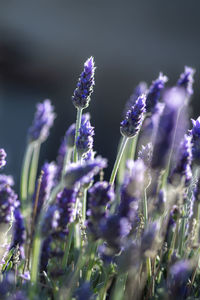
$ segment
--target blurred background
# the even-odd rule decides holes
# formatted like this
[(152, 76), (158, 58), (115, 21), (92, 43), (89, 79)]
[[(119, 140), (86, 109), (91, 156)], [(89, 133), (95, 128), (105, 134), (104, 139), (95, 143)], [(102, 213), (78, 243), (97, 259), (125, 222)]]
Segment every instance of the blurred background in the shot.
[(149, 84), (155, 79), (161, 71), (169, 77), (169, 85), (174, 84), (184, 69), (184, 65), (188, 65), (196, 69), (195, 80), (195, 92), (192, 101), (193, 117), (197, 118), (200, 113), (200, 84), (199, 80), (200, 70), (200, 1), (177, 0), (173, 1), (143, 0), (85, 0), (79, 1), (75, 0), (33, 1), (21, 0), (0, 2), (0, 146), (6, 149), (8, 156), (8, 164), (4, 171), (8, 174), (13, 173), (18, 184), (24, 149), (26, 144), (27, 130), (32, 122), (36, 103), (46, 98), (51, 99), (55, 107), (57, 115), (55, 125), (47, 142), (43, 143), (40, 164), (46, 159), (54, 160), (62, 137), (68, 126), (75, 121), (76, 112), (71, 102), (71, 97), (84, 63), (89, 56), (93, 55), (97, 66), (95, 78), (96, 82), (95, 88), (89, 108), (92, 116), (91, 122), (95, 129), (95, 150), (104, 157), (109, 158), (109, 172), (114, 162), (118, 141), (120, 136), (119, 125), (122, 118), (122, 112), (125, 104), (138, 82), (145, 81)]

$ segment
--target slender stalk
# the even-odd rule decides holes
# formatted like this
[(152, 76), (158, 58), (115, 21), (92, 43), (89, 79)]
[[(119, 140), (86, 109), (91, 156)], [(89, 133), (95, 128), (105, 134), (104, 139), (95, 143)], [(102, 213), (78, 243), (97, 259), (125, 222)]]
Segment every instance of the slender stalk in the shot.
[(30, 234), (30, 243), (28, 249), (28, 253), (27, 264), (28, 270), (30, 266), (29, 265), (30, 261), (31, 249), (33, 240), (34, 228), (35, 221), (36, 217), (38, 204), (39, 196), (40, 189), (43, 175), (43, 171), (42, 171), (40, 176), (38, 180), (38, 184), (36, 194), (34, 205), (32, 218)]
[(185, 212), (184, 214), (185, 210), (185, 209), (184, 207), (183, 218), (181, 223), (180, 234), (180, 238), (179, 249), (179, 253), (182, 258), (183, 250), (184, 241), (185, 235), (184, 237), (185, 231), (186, 221)]
[(77, 150), (76, 143), (78, 136), (79, 130), (81, 125), (82, 109), (83, 108), (78, 108), (77, 111), (76, 127), (75, 136), (74, 146), (74, 150), (73, 161), (76, 162), (78, 161), (78, 155)]
[(30, 168), (30, 172), (28, 186), (28, 196), (31, 197), (33, 195), (35, 188), (36, 177), (37, 173), (38, 165), (40, 150), (41, 143), (39, 142), (35, 142), (33, 148), (33, 154)]
[(119, 166), (123, 153), (127, 143), (128, 139), (127, 137), (123, 136), (123, 138), (122, 138), (118, 153), (117, 154), (116, 160), (114, 165), (110, 179), (110, 184), (113, 185), (115, 180), (115, 179)]
[(129, 154), (127, 159), (131, 159), (133, 160), (135, 159), (135, 155), (137, 146), (138, 136), (139, 138), (139, 132), (137, 135), (133, 137), (130, 141), (129, 150)]
[(20, 188), (21, 200), (22, 213), (25, 213), (25, 211), (27, 204), (26, 202), (28, 193), (28, 183), (29, 171), (31, 159), (33, 152), (33, 143), (29, 143), (27, 146), (24, 157), (23, 162), (21, 176), (21, 184)]
[(124, 299), (124, 295), (125, 291), (126, 283), (128, 275), (128, 273), (122, 273), (124, 274), (119, 274), (116, 281), (114, 289), (114, 292), (112, 296), (111, 297), (112, 300), (120, 300)]
[(62, 263), (63, 269), (65, 269), (67, 267), (69, 255), (70, 250), (72, 241), (73, 234), (74, 232), (74, 228), (73, 224), (71, 224), (69, 229), (69, 233), (65, 244), (65, 248), (64, 255)]
[(72, 149), (67, 149), (64, 160), (62, 172), (62, 178), (61, 176), (62, 180), (65, 174), (65, 171), (66, 167), (70, 162), (72, 151)]
[(37, 231), (34, 238), (33, 247), (33, 251), (31, 267), (31, 282), (35, 285), (37, 282), (38, 273), (39, 265), (40, 253), (42, 241)]
[(86, 214), (87, 200), (87, 188), (85, 189), (83, 189), (83, 195), (82, 210), (82, 219), (84, 223), (86, 219)]

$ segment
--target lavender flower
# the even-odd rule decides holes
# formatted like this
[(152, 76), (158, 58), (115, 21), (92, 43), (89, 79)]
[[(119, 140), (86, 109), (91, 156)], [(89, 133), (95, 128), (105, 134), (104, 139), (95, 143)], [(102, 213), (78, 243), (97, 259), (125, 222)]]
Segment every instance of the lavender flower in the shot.
[[(120, 219), (118, 215), (113, 215), (109, 216), (105, 224), (102, 224), (101, 233), (102, 231), (102, 236), (105, 240), (107, 244), (110, 249), (110, 255), (113, 255), (120, 251), (125, 241), (125, 239), (129, 233), (131, 229), (130, 224), (127, 219), (128, 218), (121, 218)], [(107, 250), (106, 248), (105, 251)]]
[(182, 87), (185, 89), (187, 95), (190, 96), (193, 94), (193, 84), (194, 80), (193, 78), (195, 71), (195, 70), (190, 67), (186, 66), (185, 65), (185, 69), (183, 73), (181, 74), (179, 79), (177, 83), (177, 86)]
[(169, 295), (173, 297), (175, 299), (185, 299), (186, 294), (187, 290), (187, 282), (190, 276), (192, 271), (192, 267), (189, 261), (185, 260), (181, 260), (173, 265), (170, 270), (170, 275), (168, 281)]
[(135, 104), (127, 113), (125, 118), (121, 123), (120, 131), (123, 136), (130, 138), (134, 137), (139, 131), (144, 117), (145, 109), (145, 105), (146, 97), (145, 95), (141, 95), (137, 100)]
[(134, 91), (130, 98), (127, 102), (125, 106), (124, 114), (122, 115), (126, 115), (127, 111), (131, 109), (132, 106), (134, 106), (138, 98), (139, 97), (144, 94), (146, 93), (147, 89), (147, 84), (144, 82), (140, 82), (136, 87), (134, 90)]
[(193, 160), (198, 163), (200, 162), (200, 117), (198, 117), (196, 121), (192, 119), (193, 128), (192, 129), (190, 132), (190, 134), (192, 137), (192, 150)]
[(18, 244), (19, 248), (21, 257), (24, 258), (24, 252), (23, 245), (25, 241), (26, 237), (25, 227), (24, 224), (23, 216), (21, 214), (19, 207), (15, 209), (14, 214), (14, 233), (13, 240), (11, 248), (14, 247), (16, 247)]
[(41, 230), (42, 236), (45, 238), (49, 236), (56, 231), (57, 228), (59, 223), (58, 224), (60, 216), (58, 207), (56, 206), (58, 205), (52, 205), (51, 207), (50, 205), (44, 217)]
[(154, 223), (150, 223), (144, 232), (142, 236), (141, 243), (141, 252), (143, 255), (147, 255), (151, 253), (154, 249), (156, 245), (156, 239), (158, 231), (158, 223), (156, 222), (152, 222)]
[(47, 138), (49, 134), (49, 131), (53, 124), (55, 117), (54, 109), (52, 105), (51, 104), (50, 100), (46, 99), (43, 103), (38, 103), (37, 105), (37, 109), (34, 118), (33, 123), (29, 130), (29, 139), (32, 141), (41, 140), (39, 141), (44, 142)]
[(180, 152), (178, 158), (178, 162), (173, 171), (170, 180), (174, 183), (180, 183), (180, 180), (183, 176), (185, 179), (185, 185), (187, 185), (189, 184), (192, 177), (191, 162), (192, 164), (192, 150), (191, 137), (187, 135), (185, 135), (180, 148)]
[(143, 144), (141, 149), (138, 153), (138, 158), (142, 160), (145, 165), (145, 166), (149, 167), (150, 165), (151, 160), (152, 156), (152, 153), (153, 147), (151, 143), (149, 143), (144, 146)]
[(11, 222), (13, 213), (16, 206), (18, 205), (17, 196), (11, 187), (6, 185), (7, 186), (0, 186), (0, 223), (9, 223)]
[(58, 151), (57, 160), (56, 158), (57, 167), (56, 176), (55, 176), (57, 181), (59, 181), (61, 179), (62, 171), (64, 166), (64, 162), (67, 150), (67, 148), (65, 136), (62, 140), (61, 144)]
[(158, 198), (155, 204), (157, 211), (161, 216), (163, 214), (165, 210), (166, 198), (165, 191), (162, 189), (161, 189), (158, 194)]
[(0, 151), (0, 168), (4, 167), (6, 164), (6, 160), (5, 160), (7, 155), (4, 149), (1, 148)]
[(65, 189), (57, 195), (56, 202), (59, 213), (58, 225), (56, 229), (55, 237), (64, 238), (68, 232), (68, 225), (72, 222), (73, 222), (75, 216), (74, 215), (74, 209), (76, 201), (77, 193), (72, 189)]
[(92, 149), (93, 145), (93, 139), (94, 131), (94, 127), (91, 126), (90, 121), (86, 119), (86, 120), (84, 123), (83, 121), (79, 130), (79, 134), (76, 143), (78, 154), (82, 156), (85, 152), (86, 153)]
[(100, 182), (97, 182), (89, 191), (89, 196), (88, 203), (89, 209), (88, 214), (89, 216), (88, 227), (94, 238), (97, 239), (101, 236), (100, 229), (100, 225), (101, 223), (106, 221), (106, 218), (108, 213), (107, 208), (113, 200), (115, 195), (114, 192), (113, 188), (108, 182), (104, 181)]
[(178, 112), (180, 108), (183, 104), (183, 95), (180, 89), (172, 88), (164, 94), (164, 99), (166, 104), (162, 115), (160, 118), (160, 120), (155, 140), (155, 143), (153, 151), (151, 164), (152, 168), (156, 169), (160, 169), (165, 168), (167, 161), (170, 149), (171, 149), (174, 133), (174, 130), (176, 125)]
[(66, 171), (64, 178), (65, 187), (70, 189), (71, 188), (75, 187), (76, 189), (76, 185), (82, 185), (86, 184), (90, 182), (94, 175), (96, 175), (99, 171), (107, 166), (107, 161), (100, 157), (98, 157), (94, 159), (94, 160), (75, 163), (70, 164), (67, 168)]
[(138, 209), (139, 201), (141, 197), (142, 191), (144, 187), (144, 177), (145, 167), (143, 161), (140, 159), (133, 163), (133, 167), (132, 165), (131, 167), (129, 162), (129, 170), (128, 174), (126, 174), (124, 182), (121, 189), (121, 199), (118, 211), (118, 214), (119, 218), (127, 218), (127, 220), (132, 224), (130, 225), (135, 225), (134, 222)]
[(154, 113), (156, 105), (157, 104), (160, 97), (161, 92), (164, 88), (166, 81), (167, 83), (168, 78), (161, 73), (160, 73), (158, 78), (154, 81), (152, 83), (147, 94), (146, 101), (146, 109), (147, 113)]
[(9, 186), (13, 186), (14, 184), (14, 180), (12, 176), (3, 174), (0, 174), (0, 186), (9, 185)]
[(75, 107), (83, 109), (88, 107), (90, 101), (90, 97), (93, 91), (94, 81), (94, 72), (95, 70), (93, 57), (91, 57), (85, 62), (84, 67), (84, 69), (80, 76), (79, 80), (77, 84), (77, 88), (75, 89), (73, 97), (72, 96), (72, 101)]
[[(45, 163), (42, 168), (43, 174), (40, 188), (39, 195), (38, 199), (37, 212), (36, 216), (38, 216), (40, 212), (42, 207), (46, 200), (48, 200), (52, 188), (54, 183), (54, 179), (56, 172), (56, 166), (54, 162), (50, 162), (52, 163)], [(33, 198), (35, 202), (36, 192), (37, 194), (37, 188), (38, 184), (37, 184), (35, 190), (34, 196)]]

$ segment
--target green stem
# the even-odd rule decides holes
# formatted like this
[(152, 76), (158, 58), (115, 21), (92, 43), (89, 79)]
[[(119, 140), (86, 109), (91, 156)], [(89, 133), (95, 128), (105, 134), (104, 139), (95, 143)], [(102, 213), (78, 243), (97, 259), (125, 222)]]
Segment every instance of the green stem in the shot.
[(70, 250), (71, 246), (72, 240), (74, 229), (73, 223), (72, 225), (71, 223), (69, 230), (69, 234), (67, 238), (67, 240), (65, 245), (65, 249), (62, 265), (64, 270), (67, 267), (69, 255)]
[(86, 214), (87, 200), (87, 189), (83, 189), (83, 195), (82, 210), (82, 219), (84, 223), (86, 219)]
[(35, 285), (37, 283), (38, 273), (39, 266), (40, 254), (40, 249), (42, 242), (38, 233), (37, 231), (34, 238), (33, 247), (33, 251), (31, 267), (31, 282)]
[(81, 125), (82, 109), (83, 108), (78, 108), (77, 111), (76, 127), (75, 135), (74, 146), (74, 150), (73, 161), (76, 162), (78, 161), (78, 155), (77, 150), (76, 143), (78, 136), (79, 130)]
[(123, 153), (128, 140), (128, 138), (124, 136), (122, 137), (124, 138), (122, 138), (118, 153), (117, 154), (117, 155), (114, 166), (112, 172), (110, 179), (110, 184), (113, 185), (115, 180), (115, 179), (118, 169)]
[(28, 193), (28, 180), (30, 164), (33, 151), (33, 143), (29, 143), (27, 146), (24, 156), (22, 168), (21, 177), (21, 184), (20, 188), (21, 200), (22, 213), (25, 213), (26, 208), (27, 204), (26, 202)]
[(124, 274), (119, 274), (116, 281), (115, 285), (114, 292), (111, 298), (113, 300), (120, 300), (124, 299), (124, 295), (125, 291), (126, 283), (128, 275), (128, 273), (122, 273)]
[(129, 154), (127, 159), (131, 159), (133, 160), (135, 159), (135, 155), (137, 146), (138, 136), (139, 138), (139, 132), (137, 135), (133, 137), (130, 141), (129, 150)]
[(184, 237), (186, 222), (185, 212), (184, 214), (185, 210), (185, 209), (184, 207), (183, 218), (181, 222), (180, 235), (179, 251), (180, 256), (182, 257), (183, 251), (184, 241)]
[(31, 197), (33, 195), (35, 188), (36, 174), (37, 176), (38, 163), (39, 159), (40, 149), (41, 143), (40, 142), (36, 142), (33, 147), (33, 154), (30, 168), (30, 172), (28, 186), (28, 196)]
[(63, 165), (62, 174), (62, 178), (61, 176), (62, 180), (65, 174), (65, 171), (66, 167), (70, 162), (72, 151), (72, 149), (68, 149), (66, 152)]

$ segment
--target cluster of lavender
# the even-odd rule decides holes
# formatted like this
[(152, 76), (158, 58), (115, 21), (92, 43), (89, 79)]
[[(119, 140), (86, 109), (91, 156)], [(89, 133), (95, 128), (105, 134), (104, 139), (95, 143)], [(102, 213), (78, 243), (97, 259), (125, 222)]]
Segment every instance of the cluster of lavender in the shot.
[[(85, 63), (72, 98), (73, 103), (77, 111), (76, 123), (69, 126), (63, 138), (55, 162), (46, 162), (38, 171), (38, 159), (41, 144), (47, 139), (55, 118), (54, 108), (49, 99), (38, 104), (34, 120), (28, 132), (28, 142), (22, 169), (21, 184), (21, 193), (19, 199), (13, 189), (14, 182), (11, 176), (0, 174), (0, 224), (1, 228), (0, 269), (0, 289), (1, 299), (157, 299), (200, 299), (198, 284), (200, 276), (199, 264), (200, 252), (200, 175), (199, 171), (200, 151), (200, 117), (190, 125), (187, 115), (189, 101), (193, 93), (193, 83), (194, 69), (186, 67), (174, 87), (166, 87), (167, 77), (161, 73), (149, 88), (143, 81), (139, 84), (125, 106), (124, 117), (119, 129), (121, 134), (116, 160), (109, 181), (104, 180), (104, 170), (107, 166), (107, 160), (96, 154), (93, 148), (94, 129), (91, 125), (89, 113), (81, 114), (89, 105), (94, 85), (95, 64), (92, 56)], [(0, 148), (0, 169), (6, 165), (6, 152)]]

